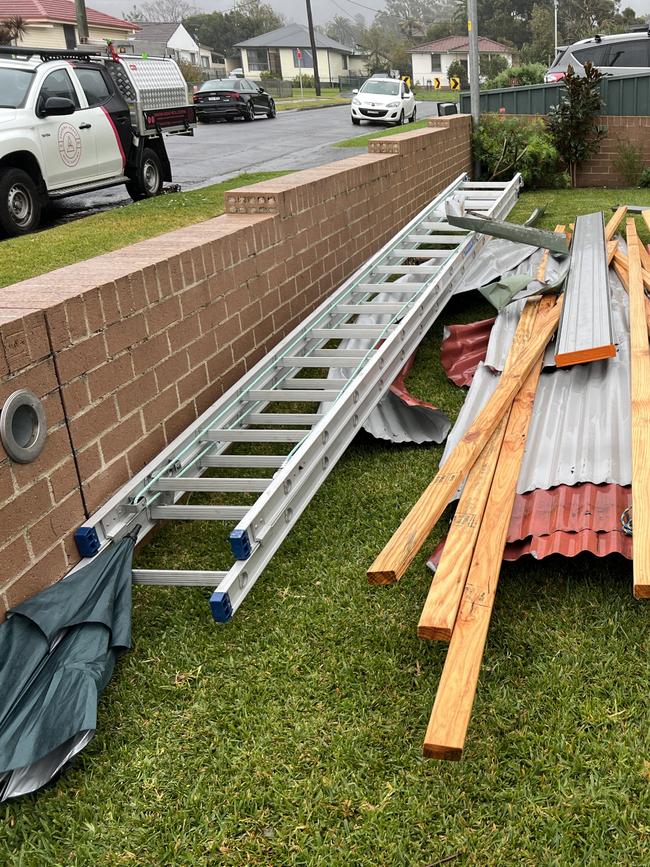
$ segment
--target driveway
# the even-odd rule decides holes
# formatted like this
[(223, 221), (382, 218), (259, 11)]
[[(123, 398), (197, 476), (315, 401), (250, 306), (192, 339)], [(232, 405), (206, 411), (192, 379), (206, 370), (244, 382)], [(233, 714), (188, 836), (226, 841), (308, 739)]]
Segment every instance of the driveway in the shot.
[[(168, 136), (166, 140), (175, 182), (185, 190), (220, 182), (244, 172), (296, 170), (317, 166), (367, 150), (332, 148), (332, 144), (341, 140), (382, 128), (378, 125), (363, 124), (359, 127), (352, 126), (349, 106), (337, 106), (307, 111), (281, 111), (275, 120), (259, 118), (250, 123), (243, 122), (202, 124), (196, 129), (194, 137)], [(122, 186), (61, 200), (52, 206), (48, 223), (55, 224), (132, 202)], [(418, 118), (433, 116), (435, 109), (435, 102), (418, 102)]]

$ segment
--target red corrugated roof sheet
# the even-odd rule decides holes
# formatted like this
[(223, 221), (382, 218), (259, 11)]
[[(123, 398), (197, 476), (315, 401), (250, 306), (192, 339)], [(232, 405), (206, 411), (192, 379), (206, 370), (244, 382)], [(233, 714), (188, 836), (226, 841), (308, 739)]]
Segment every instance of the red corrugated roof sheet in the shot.
[[(468, 46), (469, 42), (467, 36), (451, 36), (438, 39), (411, 49), (411, 52), (445, 52), (468, 51)], [(479, 52), (494, 52), (511, 54), (513, 50), (500, 43), (485, 37), (479, 37)]]
[[(623, 511), (631, 505), (631, 487), (610, 484), (596, 485), (588, 483), (574, 486), (559, 486), (546, 490), (536, 490), (516, 497), (508, 532), (504, 560), (513, 561), (526, 554), (541, 559), (552, 554), (573, 557), (582, 552), (589, 552), (600, 557), (614, 552), (632, 560), (632, 538), (622, 532), (620, 519)], [(437, 567), (444, 546), (441, 542), (430, 559), (429, 564)]]
[[(51, 21), (76, 23), (75, 3), (70, 0), (0, 0), (0, 20), (15, 16), (22, 17), (28, 23), (32, 21)], [(139, 29), (137, 24), (119, 19), (105, 13), (86, 7), (88, 24), (92, 25), (135, 30)]]
[(445, 335), (441, 348), (441, 361), (448, 378), (458, 386), (469, 386), (479, 363), (485, 359), (491, 330), (496, 319), (493, 318), (467, 324), (445, 326)]

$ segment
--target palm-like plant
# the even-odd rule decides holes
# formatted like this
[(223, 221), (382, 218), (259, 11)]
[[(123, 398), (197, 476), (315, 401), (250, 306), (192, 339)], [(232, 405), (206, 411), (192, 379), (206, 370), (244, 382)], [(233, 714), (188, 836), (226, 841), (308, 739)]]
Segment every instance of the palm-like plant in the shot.
[(0, 45), (10, 45), (15, 43), (26, 33), (26, 22), (21, 16), (12, 16), (0, 22)]

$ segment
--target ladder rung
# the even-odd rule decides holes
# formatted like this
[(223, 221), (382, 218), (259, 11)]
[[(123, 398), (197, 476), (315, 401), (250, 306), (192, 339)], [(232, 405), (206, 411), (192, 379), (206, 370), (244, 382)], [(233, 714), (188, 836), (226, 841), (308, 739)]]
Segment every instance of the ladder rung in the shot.
[(230, 455), (219, 454), (215, 455), (206, 455), (200, 458), (199, 465), (202, 468), (278, 468), (282, 466), (287, 459), (287, 455)]
[(379, 265), (374, 270), (384, 273), (391, 274), (427, 274), (431, 275), (436, 274), (439, 270), (439, 268), (425, 265)]
[(275, 390), (271, 389), (267, 390), (262, 389), (260, 390), (254, 390), (249, 393), (250, 399), (254, 400), (274, 402), (280, 401), (285, 402), (317, 402), (334, 400), (338, 396), (339, 392), (335, 390), (309, 390), (289, 389), (285, 390), (281, 389)]
[(491, 189), (487, 189), (470, 186), (465, 186), (460, 190), (461, 194), (465, 194), (467, 198), (496, 201), (499, 196), (495, 196), (495, 190)]
[(411, 301), (388, 303), (376, 303), (370, 300), (370, 302), (358, 304), (342, 304), (337, 307), (336, 311), (341, 313), (370, 315), (375, 314), (396, 314), (405, 309), (406, 305), (411, 304)]
[(501, 192), (507, 187), (509, 182), (487, 181), (465, 181), (461, 187), (461, 191), (469, 189), (493, 189), (494, 191)]
[[(252, 413), (246, 416), (245, 420), (247, 424), (264, 425), (314, 425), (323, 417), (321, 413)], [(348, 382), (344, 379), (343, 382)]]
[(404, 283), (395, 283), (385, 282), (374, 284), (360, 284), (352, 291), (357, 292), (372, 293), (416, 292), (422, 289), (427, 284), (414, 282)]
[(419, 228), (424, 228), (435, 231), (441, 231), (453, 233), (460, 235), (464, 235), (468, 234), (468, 230), (458, 227), (452, 226), (446, 222), (435, 222), (425, 221), (419, 224)]
[[(278, 430), (262, 430), (241, 428), (235, 429), (227, 429), (215, 428), (204, 431), (203, 439), (216, 442), (300, 442), (309, 432), (305, 430), (292, 430), (288, 429)], [(334, 392), (335, 397), (339, 394)]]
[[(417, 250), (400, 249), (396, 249), (389, 255), (404, 258), (420, 258), (424, 259), (435, 258), (444, 258), (449, 256), (454, 251), (446, 250), (441, 250), (435, 249), (425, 250), (415, 249)], [(435, 239), (430, 239), (427, 243), (435, 243)]]
[(416, 243), (452, 244), (457, 246), (464, 239), (456, 235), (450, 235), (446, 234), (440, 235), (431, 235), (414, 234), (407, 236), (406, 241)]
[(326, 328), (314, 329), (311, 334), (314, 338), (325, 339), (367, 339), (383, 337), (392, 330), (394, 326), (388, 324), (376, 326), (358, 326), (351, 324), (345, 324), (335, 328)]
[(322, 389), (329, 389), (336, 388), (340, 390), (346, 386), (349, 380), (344, 378), (319, 379), (313, 378), (306, 379), (292, 378), (284, 379), (281, 385), (285, 388), (298, 389), (304, 389), (307, 384), (312, 388)]
[(240, 520), (249, 512), (250, 506), (202, 506), (180, 505), (166, 505), (162, 506), (152, 506), (149, 511), (151, 520), (212, 520), (225, 521)]
[(179, 491), (188, 492), (192, 491), (225, 492), (263, 492), (271, 484), (271, 479), (242, 478), (213, 478), (181, 476), (182, 477), (160, 479), (153, 483), (152, 489), (158, 491)]
[[(359, 350), (347, 350), (332, 350), (335, 354), (327, 356), (313, 354), (308, 356), (287, 356), (279, 360), (278, 364), (284, 367), (300, 369), (307, 368), (323, 368), (332, 367), (343, 368), (356, 367), (360, 361), (368, 355), (372, 350), (363, 351)], [(336, 380), (332, 380), (329, 386), (336, 385)], [(300, 387), (304, 388), (305, 382)], [(282, 383), (285, 385), (287, 381)]]
[(181, 586), (207, 586), (216, 587), (226, 576), (228, 572), (214, 571), (174, 570), (153, 570), (132, 570), (133, 582), (137, 584), (146, 585)]

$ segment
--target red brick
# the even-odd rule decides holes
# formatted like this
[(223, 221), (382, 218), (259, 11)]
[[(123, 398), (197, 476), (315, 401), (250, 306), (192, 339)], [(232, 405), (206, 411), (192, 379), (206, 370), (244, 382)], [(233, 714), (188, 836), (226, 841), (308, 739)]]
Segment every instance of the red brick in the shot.
[(131, 353), (136, 376), (156, 366), (170, 355), (169, 344), (167, 333), (163, 332), (150, 338), (142, 344), (134, 348)]
[(50, 511), (52, 504), (49, 487), (46, 479), (41, 479), (0, 510), (0, 524), (4, 538), (10, 538), (25, 530), (28, 526)]
[(69, 494), (78, 487), (78, 477), (74, 461), (71, 456), (63, 465), (59, 467), (50, 474), (50, 484), (55, 505), (59, 503)]
[(147, 329), (144, 314), (140, 313), (129, 318), (116, 323), (110, 326), (106, 331), (106, 345), (110, 356), (114, 355), (137, 344), (146, 339), (147, 335)]
[(67, 382), (80, 375), (93, 369), (105, 361), (107, 357), (103, 333), (98, 333), (79, 343), (57, 353), (57, 367), (62, 382)]
[(101, 456), (98, 443), (94, 442), (86, 448), (76, 453), (77, 463), (82, 481), (84, 483), (98, 472), (102, 465)]
[[(160, 392), (183, 377), (189, 371), (189, 364), (187, 352), (179, 352), (165, 360), (155, 368), (157, 387)], [(152, 396), (148, 394), (148, 399)]]
[(163, 426), (159, 425), (136, 443), (127, 451), (127, 458), (130, 471), (132, 475), (136, 474), (160, 452), (166, 445)]
[(143, 413), (146, 431), (150, 431), (161, 424), (175, 412), (179, 405), (178, 395), (176, 390), (176, 386), (173, 385), (160, 392), (150, 401), (143, 407)]
[(102, 434), (114, 426), (118, 420), (118, 416), (114, 398), (110, 397), (93, 406), (82, 415), (70, 421), (69, 425), (73, 446), (76, 450), (82, 449), (91, 442), (100, 438)]
[(206, 387), (208, 382), (207, 377), (207, 372), (205, 364), (193, 370), (186, 376), (178, 382), (178, 393), (181, 405), (192, 399)]
[(63, 544), (60, 543), (43, 557), (16, 581), (4, 590), (4, 594), (7, 600), (9, 610), (64, 577), (68, 570), (68, 563)]
[(7, 583), (18, 575), (26, 570), (31, 564), (31, 556), (24, 536), (20, 536), (12, 542), (4, 546), (0, 551), (0, 556), (3, 566), (3, 583)]
[(142, 376), (128, 383), (119, 390), (117, 394), (118, 409), (121, 417), (125, 417), (138, 408), (145, 404), (148, 399), (156, 390), (156, 379), (153, 371), (149, 371)]
[(181, 318), (181, 305), (178, 296), (171, 296), (154, 305), (147, 310), (146, 315), (150, 334), (155, 334), (165, 329), (173, 323), (178, 322)]
[(109, 464), (116, 457), (126, 452), (127, 449), (142, 436), (143, 432), (142, 418), (139, 412), (120, 422), (117, 426), (100, 438), (100, 446), (105, 464)]
[(84, 490), (86, 502), (91, 513), (95, 511), (109, 499), (115, 492), (129, 477), (128, 465), (126, 455), (120, 455), (109, 467), (104, 469), (84, 485)]
[(166, 421), (164, 426), (166, 438), (169, 443), (172, 440), (195, 420), (196, 415), (192, 404), (188, 404), (177, 412)]
[(74, 531), (85, 519), (81, 499), (79, 494), (76, 490), (57, 506), (50, 511), (39, 521), (30, 528), (27, 534), (34, 557), (38, 558), (53, 547), (66, 535), (72, 535)]

